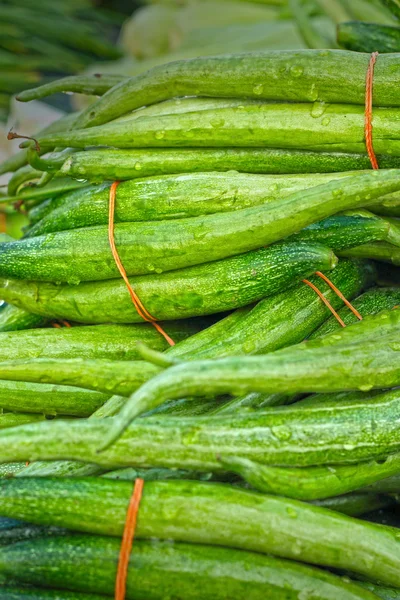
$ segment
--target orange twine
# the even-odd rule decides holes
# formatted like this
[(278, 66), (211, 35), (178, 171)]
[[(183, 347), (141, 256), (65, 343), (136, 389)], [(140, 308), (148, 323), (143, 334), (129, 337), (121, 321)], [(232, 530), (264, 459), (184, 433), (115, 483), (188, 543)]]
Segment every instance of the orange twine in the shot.
[(372, 131), (372, 119), (373, 97), (373, 85), (374, 67), (379, 53), (374, 51), (371, 55), (367, 71), (366, 78), (365, 105), (365, 139), (367, 151), (373, 169), (379, 169), (379, 167), (373, 146)]
[(137, 478), (135, 482), (133, 491), (128, 508), (121, 546), (120, 550), (115, 589), (115, 600), (125, 600), (126, 588), (126, 582), (130, 556), (132, 549), (136, 526), (138, 512), (143, 490), (144, 483), (143, 479)]
[(108, 232), (109, 242), (112, 254), (118, 269), (126, 285), (132, 301), (138, 313), (142, 318), (144, 320), (151, 323), (156, 329), (166, 340), (172, 347), (176, 344), (172, 339), (162, 328), (157, 322), (156, 318), (151, 315), (144, 306), (130, 284), (127, 275), (120, 258), (115, 244), (114, 233), (114, 215), (115, 209), (116, 191), (120, 181), (116, 181), (111, 184), (109, 195), (109, 223)]

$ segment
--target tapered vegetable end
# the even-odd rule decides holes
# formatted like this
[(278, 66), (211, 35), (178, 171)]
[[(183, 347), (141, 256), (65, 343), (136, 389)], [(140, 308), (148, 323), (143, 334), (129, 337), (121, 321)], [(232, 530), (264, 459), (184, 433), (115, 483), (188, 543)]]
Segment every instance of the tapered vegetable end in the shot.
[(104, 442), (99, 447), (96, 452), (100, 454), (104, 452), (112, 446), (122, 435), (129, 425), (130, 421), (123, 419), (119, 416), (120, 417), (114, 417), (110, 419), (111, 423), (111, 426), (108, 433), (105, 438)]
[(152, 349), (142, 342), (137, 342), (137, 348), (138, 352), (143, 359), (156, 365), (162, 368), (167, 368), (179, 362), (178, 360), (168, 356), (161, 352)]

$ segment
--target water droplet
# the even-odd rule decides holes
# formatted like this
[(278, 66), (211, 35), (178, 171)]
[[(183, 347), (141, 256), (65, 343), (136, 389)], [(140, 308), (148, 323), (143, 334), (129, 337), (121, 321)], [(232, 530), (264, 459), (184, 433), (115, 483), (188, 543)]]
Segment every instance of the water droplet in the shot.
[(300, 543), (298, 542), (297, 542), (292, 546), (291, 550), (293, 554), (297, 556), (298, 555), (302, 554), (302, 547)]
[(292, 436), (290, 429), (284, 426), (277, 426), (271, 428), (271, 431), (278, 440), (283, 441), (289, 440)]
[(157, 131), (155, 134), (155, 138), (158, 140), (160, 140), (164, 138), (165, 136), (165, 131)]
[(248, 340), (242, 345), (242, 349), (244, 353), (249, 354), (255, 351), (256, 347), (255, 343), (251, 340)]
[(332, 467), (333, 466), (328, 466), (327, 468), (329, 472), (334, 473), (338, 472), (337, 471), (336, 468)]
[(156, 269), (156, 267), (152, 264), (147, 264), (146, 266), (146, 270), (147, 270), (151, 272), (155, 271)]
[(310, 101), (316, 101), (318, 98), (318, 90), (315, 83), (313, 83), (310, 89), (310, 93), (309, 97)]
[(136, 162), (134, 166), (135, 170), (140, 170), (142, 167), (141, 163), (137, 162)]
[(294, 65), (290, 68), (290, 72), (292, 76), (297, 78), (302, 76), (304, 72), (304, 68), (300, 65)]
[(69, 286), (70, 285), (79, 285), (80, 283), (80, 279), (77, 277), (72, 276), (72, 277), (69, 278), (67, 282)]
[(354, 450), (355, 446), (352, 444), (344, 444), (343, 447), (346, 451), (350, 451)]
[(325, 117), (322, 121), (322, 125), (325, 126), (329, 125), (331, 121), (331, 120), (329, 117)]
[(295, 509), (291, 507), (287, 507), (286, 510), (287, 513), (289, 517), (293, 518), (297, 518), (298, 514), (296, 510)]
[(257, 95), (261, 95), (263, 93), (264, 87), (262, 84), (258, 84), (253, 87), (253, 93)]
[(221, 127), (225, 124), (225, 121), (223, 119), (219, 118), (214, 118), (210, 120), (210, 124), (214, 127), (216, 128)]
[(155, 271), (157, 274), (160, 274), (164, 271), (160, 268), (156, 268)]
[(329, 51), (327, 50), (323, 50), (319, 52), (319, 54), (322, 58), (323, 57), (329, 56)]
[(186, 130), (184, 133), (186, 137), (191, 138), (195, 137), (194, 136), (194, 131), (192, 130)]
[(370, 391), (373, 387), (373, 385), (371, 384), (362, 384), (364, 385), (360, 385), (358, 389), (361, 391), (366, 391), (364, 392)]
[(317, 101), (315, 102), (314, 102), (310, 113), (313, 118), (317, 118), (321, 117), (324, 113), (326, 109), (326, 105), (325, 102), (321, 101)]

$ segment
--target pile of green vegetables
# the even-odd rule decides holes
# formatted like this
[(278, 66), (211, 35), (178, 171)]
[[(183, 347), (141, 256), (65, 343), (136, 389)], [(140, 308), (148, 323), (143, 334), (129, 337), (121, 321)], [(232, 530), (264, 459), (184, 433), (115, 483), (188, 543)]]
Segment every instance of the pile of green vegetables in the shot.
[[(381, 169), (372, 171), (364, 142), (364, 96), (369, 54), (324, 49), (202, 57), (158, 67), (132, 78), (112, 75), (70, 77), (20, 94), (25, 101), (61, 91), (97, 95), (99, 100), (22, 142), (22, 150), (0, 167), (13, 173), (2, 205), (17, 203), (29, 216), (22, 239), (1, 236), (0, 247), (0, 332), (0, 600), (97, 600), (113, 596), (121, 538), (135, 478), (145, 479), (127, 582), (126, 599), (368, 600), (400, 597), (400, 365), (400, 127), (400, 54), (379, 55), (374, 74), (373, 143)], [(114, 241), (131, 284), (144, 305), (176, 343), (173, 347), (136, 312), (109, 245), (109, 196), (113, 181), (121, 182), (116, 190)], [(344, 329), (310, 284), (317, 288), (343, 321)]]
[(95, 60), (105, 59), (110, 60), (118, 58), (122, 53), (106, 38), (112, 29), (109, 22), (118, 17), (117, 13), (105, 12), (95, 8), (90, 0), (41, 0), (37, 3), (33, 0), (0, 0), (0, 121), (6, 121), (11, 96), (26, 88), (36, 85), (38, 81), (62, 74), (79, 72)]

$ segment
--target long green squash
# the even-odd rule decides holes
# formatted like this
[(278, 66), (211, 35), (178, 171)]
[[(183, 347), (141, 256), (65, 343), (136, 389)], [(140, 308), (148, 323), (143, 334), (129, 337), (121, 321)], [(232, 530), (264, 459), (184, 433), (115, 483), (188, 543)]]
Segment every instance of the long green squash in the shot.
[(0, 407), (5, 410), (32, 413), (39, 413), (51, 416), (64, 415), (83, 417), (88, 417), (99, 408), (103, 405), (110, 395), (94, 391), (68, 386), (38, 383), (33, 383), (2, 380), (0, 383)]
[[(137, 348), (138, 342), (143, 342), (158, 350), (163, 350), (169, 347), (167, 342), (155, 329), (149, 322), (131, 325), (102, 325), (54, 329), (55, 328), (32, 329), (0, 333), (0, 347), (3, 356), (13, 359), (49, 357), (60, 358), (107, 358), (111, 360), (133, 360), (141, 358)], [(208, 323), (201, 319), (188, 321), (184, 320), (163, 323), (162, 325), (166, 332), (177, 342), (191, 336), (203, 328)]]
[[(326, 173), (370, 169), (370, 161), (366, 154), (340, 153), (328, 153), (277, 149), (255, 148), (227, 148), (148, 149), (132, 150), (101, 149), (71, 153), (67, 158), (61, 153), (54, 157), (38, 160), (34, 154), (29, 156), (38, 169), (63, 176), (88, 180), (97, 183), (112, 179), (124, 180), (166, 174), (238, 170), (246, 173), (265, 174)], [(378, 155), (380, 168), (395, 168), (399, 166), (399, 158), (389, 155)]]
[(400, 28), (391, 26), (379, 25), (375, 23), (367, 23), (355, 21), (353, 22), (339, 23), (337, 31), (337, 38), (339, 45), (346, 49), (358, 52), (371, 52), (378, 51), (381, 53), (398, 53), (400, 50)]
[[(281, 101), (313, 102), (319, 100), (323, 101), (364, 105), (365, 97), (365, 75), (368, 67), (369, 55), (344, 51), (326, 50), (318, 51), (305, 50), (301, 51), (257, 52), (247, 54), (199, 58), (171, 63), (167, 69), (162, 65), (119, 84), (104, 94), (98, 101), (83, 112), (78, 119), (77, 126), (84, 127), (101, 124), (141, 106), (146, 106), (175, 96), (205, 96), (251, 98)], [(396, 85), (400, 68), (398, 56), (389, 54), (381, 57), (374, 77), (374, 97), (376, 106), (400, 106), (400, 97)]]
[[(345, 582), (339, 577), (315, 568), (253, 552), (195, 544), (137, 541), (130, 559), (127, 577), (126, 599), (147, 598), (163, 600), (168, 596), (178, 600), (222, 600), (246, 597), (250, 600), (263, 600), (267, 587), (270, 600), (281, 600), (283, 596), (295, 598), (305, 589), (321, 600), (335, 600), (338, 596), (345, 600), (372, 600), (377, 597), (371, 592), (364, 590), (355, 583)], [(119, 540), (96, 536), (77, 535), (73, 536), (23, 542), (0, 549), (0, 572), (25, 583), (55, 588), (61, 587), (78, 592), (93, 592), (113, 596), (119, 552)]]
[[(65, 147), (79, 148), (103, 146), (125, 149), (135, 148), (200, 147), (263, 147), (324, 152), (340, 152), (361, 153), (365, 151), (364, 130), (364, 107), (345, 104), (329, 104), (318, 102), (313, 104), (305, 103), (264, 103), (206, 110), (114, 122), (99, 126), (39, 136), (38, 141), (42, 148)], [(395, 108), (380, 108), (374, 107), (374, 147), (377, 153), (400, 156), (400, 139), (399, 110)]]
[[(237, 211), (176, 220), (140, 223), (120, 223), (115, 226), (115, 240), (123, 264), (128, 275), (139, 275), (147, 273), (167, 271), (216, 260), (249, 251), (282, 239), (319, 220), (327, 217), (339, 211), (363, 206), (368, 201), (383, 195), (400, 190), (400, 170), (387, 171), (379, 170), (327, 183), (304, 192), (295, 193), (281, 200)], [(0, 276), (73, 283), (117, 277), (119, 273), (111, 254), (106, 225), (63, 232), (58, 232), (23, 240), (0, 244)]]
[(61, 590), (51, 590), (32, 587), (26, 588), (15, 585), (11, 586), (12, 582), (6, 581), (0, 588), (0, 599), (3, 600), (105, 600), (105, 595), (91, 594)]
[[(115, 222), (143, 221), (183, 218), (242, 209), (246, 207), (280, 199), (296, 191), (300, 191), (331, 180), (349, 176), (355, 173), (347, 172), (333, 175), (329, 174), (302, 174), (289, 176), (279, 175), (263, 175), (240, 173), (201, 172), (175, 175), (161, 175), (122, 182), (118, 187), (115, 214)], [(29, 230), (29, 237), (45, 233), (95, 225), (103, 225), (108, 224), (109, 182), (98, 186), (91, 186), (85, 189), (62, 195), (51, 200), (50, 211), (42, 220)]]
[(101, 453), (99, 449), (116, 432), (115, 418), (65, 421), (57, 420), (5, 430), (0, 436), (0, 460), (4, 463), (30, 460), (73, 460), (98, 465), (107, 469), (127, 467), (165, 467), (212, 471), (224, 470), (218, 456), (238, 456), (264, 464), (285, 467), (305, 467), (332, 464), (346, 464), (384, 458), (400, 450), (399, 420), (400, 406), (398, 390), (393, 390), (362, 402), (358, 399), (333, 407), (324, 404), (305, 407), (289, 406), (234, 414), (188, 417), (161, 415), (141, 418), (131, 425), (123, 436)]
[[(321, 245), (298, 242), (290, 244), (278, 244), (222, 260), (170, 272), (131, 278), (131, 283), (143, 303), (151, 314), (161, 320), (175, 319), (216, 313), (246, 305), (284, 289), (318, 270), (333, 269), (338, 262), (331, 250)], [(77, 285), (59, 285), (51, 283), (0, 279), (0, 298), (30, 312), (53, 318), (65, 318), (82, 323), (135, 323), (142, 321), (131, 301), (124, 282), (122, 278), (113, 280), (88, 282)]]
[[(400, 346), (396, 337), (400, 328), (400, 310), (382, 311), (377, 315), (365, 318), (362, 322), (349, 326), (339, 334), (335, 332), (325, 337), (259, 357), (238, 357), (224, 358), (217, 361), (203, 360), (182, 363), (169, 369), (145, 385), (130, 398), (110, 428), (109, 441), (115, 440), (134, 417), (157, 406), (170, 399), (196, 395), (210, 394), (215, 395), (229, 393), (238, 395), (250, 392), (286, 393), (351, 391), (356, 390), (368, 391), (372, 389), (389, 388), (400, 384), (400, 369), (397, 356)], [(370, 352), (369, 344), (373, 339), (374, 353)]]
[[(388, 585), (400, 586), (399, 563), (400, 558), (399, 547), (400, 541), (396, 529), (368, 523), (298, 501), (246, 491), (222, 484), (180, 481), (147, 482), (144, 489), (136, 532), (137, 538), (153, 538), (230, 547), (254, 551), (326, 566), (348, 569)], [(0, 481), (1, 514), (12, 518), (29, 519), (31, 523), (56, 525), (79, 531), (114, 536), (121, 536), (132, 489), (131, 482), (120, 482), (97, 478), (76, 480), (36, 479)]]
[(343, 250), (338, 251), (339, 255), (347, 257), (360, 259), (364, 258), (373, 259), (379, 261), (390, 263), (396, 266), (400, 266), (400, 255), (399, 248), (387, 242), (369, 242), (371, 243), (364, 244)]

